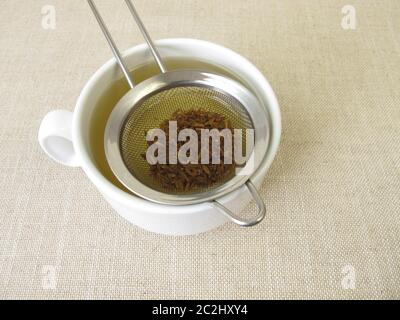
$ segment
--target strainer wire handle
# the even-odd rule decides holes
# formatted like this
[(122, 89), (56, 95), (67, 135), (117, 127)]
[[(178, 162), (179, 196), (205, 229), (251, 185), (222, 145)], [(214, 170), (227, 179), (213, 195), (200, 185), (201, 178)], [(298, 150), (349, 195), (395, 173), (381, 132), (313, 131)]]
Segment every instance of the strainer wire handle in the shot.
[(256, 218), (251, 220), (243, 220), (238, 217), (230, 210), (218, 202), (213, 200), (213, 205), (222, 213), (226, 216), (233, 222), (243, 227), (250, 227), (254, 226), (258, 224), (265, 218), (266, 212), (266, 208), (265, 204), (254, 185), (250, 180), (246, 184), (247, 187), (255, 200), (259, 210), (258, 214)]
[(116, 59), (118, 64), (122, 71), (131, 89), (135, 88), (135, 84), (125, 63), (118, 48), (115, 43), (108, 29), (95, 4), (92, 0), (87, 0), (89, 5), (93, 12), (94, 16), (95, 16), (102, 31)]
[(145, 27), (140, 17), (131, 0), (125, 0), (126, 3), (139, 28), (150, 49), (151, 52), (159, 68), (162, 73), (166, 73), (168, 71), (167, 70), (157, 49)]

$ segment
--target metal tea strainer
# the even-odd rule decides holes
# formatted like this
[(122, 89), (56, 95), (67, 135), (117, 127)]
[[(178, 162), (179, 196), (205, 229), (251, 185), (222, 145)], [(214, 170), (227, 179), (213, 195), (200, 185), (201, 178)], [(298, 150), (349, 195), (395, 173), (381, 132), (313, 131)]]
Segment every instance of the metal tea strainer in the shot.
[[(234, 222), (242, 226), (252, 226), (260, 222), (265, 216), (265, 205), (250, 179), (266, 155), (269, 139), (268, 115), (266, 110), (252, 92), (240, 83), (236, 81), (220, 75), (196, 70), (185, 70), (167, 71), (158, 51), (146, 30), (135, 8), (130, 0), (125, 0), (127, 5), (142, 33), (159, 68), (161, 73), (136, 85), (133, 80), (127, 67), (93, 1), (87, 0), (131, 89), (116, 105), (107, 122), (104, 138), (105, 153), (110, 167), (117, 178), (125, 187), (133, 193), (152, 202), (171, 205), (188, 205), (209, 202)], [(228, 180), (206, 189), (189, 190), (189, 192), (175, 192), (159, 185), (149, 174), (149, 165), (143, 156), (148, 146), (145, 136), (146, 132), (159, 126), (162, 121), (169, 119), (176, 111), (192, 110), (196, 108), (207, 111), (216, 112), (225, 116), (232, 124), (235, 129), (254, 129), (254, 146), (251, 153), (252, 167), (246, 166), (237, 170), (235, 174)], [(250, 220), (242, 219), (238, 217), (230, 210), (216, 200), (238, 189), (246, 185), (259, 207), (258, 215)]]

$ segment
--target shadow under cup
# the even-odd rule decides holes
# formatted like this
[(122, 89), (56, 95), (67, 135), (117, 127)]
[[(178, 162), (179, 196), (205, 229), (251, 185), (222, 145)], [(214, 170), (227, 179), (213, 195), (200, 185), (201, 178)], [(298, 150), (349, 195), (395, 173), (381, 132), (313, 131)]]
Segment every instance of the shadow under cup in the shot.
[[(89, 150), (92, 155), (93, 162), (104, 177), (114, 185), (127, 193), (131, 193), (116, 178), (108, 164), (105, 153), (104, 146), (104, 135), (106, 124), (111, 113), (119, 101), (130, 89), (124, 77), (108, 85), (95, 104), (90, 117), (89, 140)], [(164, 62), (168, 70), (188, 69), (206, 71), (222, 75), (235, 80), (246, 86), (246, 83), (230, 72), (225, 68), (204, 60), (184, 58), (165, 58)], [(160, 73), (156, 64), (150, 60), (149, 62), (137, 66), (132, 69), (131, 73), (135, 83), (139, 83)]]

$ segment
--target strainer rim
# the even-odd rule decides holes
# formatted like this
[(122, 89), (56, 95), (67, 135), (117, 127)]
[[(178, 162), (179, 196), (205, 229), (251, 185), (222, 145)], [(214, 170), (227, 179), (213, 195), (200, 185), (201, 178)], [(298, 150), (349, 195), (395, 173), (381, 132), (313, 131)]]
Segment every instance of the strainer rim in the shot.
[[(265, 131), (266, 136), (262, 137), (257, 136), (257, 132), (255, 129), (255, 137), (256, 141), (254, 149), (252, 153), (255, 157), (256, 163), (253, 169), (250, 173), (243, 175), (236, 175), (221, 185), (210, 190), (192, 194), (188, 194), (178, 195), (161, 192), (149, 187), (134, 176), (126, 166), (120, 151), (120, 139), (122, 127), (130, 113), (139, 105), (141, 101), (149, 96), (168, 89), (179, 87), (179, 83), (184, 82), (189, 86), (201, 86), (208, 87), (215, 90), (215, 86), (211, 85), (217, 83), (227, 85), (236, 90), (234, 94), (218, 87), (218, 91), (234, 98), (248, 111), (248, 104), (262, 112), (268, 119), (268, 114), (254, 94), (248, 89), (241, 84), (233, 80), (220, 75), (208, 72), (196, 70), (177, 70), (154, 76), (144, 81), (124, 95), (118, 103), (111, 114), (107, 122), (104, 138), (104, 144), (107, 160), (110, 167), (117, 179), (129, 190), (133, 193), (145, 199), (159, 204), (180, 205), (188, 205), (197, 204), (216, 199), (228, 194), (244, 185), (258, 169), (267, 151), (270, 137), (270, 132), (269, 128)], [(255, 154), (258, 146), (258, 150), (263, 143), (265, 146), (260, 154)], [(269, 127), (269, 120), (264, 124)], [(251, 121), (254, 121), (254, 117), (250, 117)], [(171, 86), (171, 81), (176, 84)], [(238, 99), (238, 91), (241, 95)], [(243, 99), (247, 102), (243, 104)]]

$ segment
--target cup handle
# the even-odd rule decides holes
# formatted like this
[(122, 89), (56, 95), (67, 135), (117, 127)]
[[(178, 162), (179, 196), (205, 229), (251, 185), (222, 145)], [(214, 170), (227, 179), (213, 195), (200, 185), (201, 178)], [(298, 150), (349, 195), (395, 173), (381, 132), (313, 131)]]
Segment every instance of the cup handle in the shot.
[(40, 127), (38, 136), (39, 144), (46, 154), (55, 161), (61, 164), (72, 167), (79, 167), (79, 162), (74, 148), (72, 136), (72, 126), (73, 116), (72, 112), (64, 110), (56, 110), (47, 114), (42, 121)]
[(254, 226), (258, 224), (265, 218), (266, 212), (266, 206), (253, 183), (249, 180), (246, 185), (257, 204), (259, 211), (257, 217), (253, 219), (249, 220), (243, 220), (238, 217), (230, 210), (218, 202), (214, 200), (212, 203), (216, 209), (227, 217), (233, 222), (243, 227), (250, 227)]

